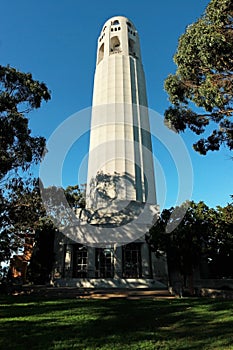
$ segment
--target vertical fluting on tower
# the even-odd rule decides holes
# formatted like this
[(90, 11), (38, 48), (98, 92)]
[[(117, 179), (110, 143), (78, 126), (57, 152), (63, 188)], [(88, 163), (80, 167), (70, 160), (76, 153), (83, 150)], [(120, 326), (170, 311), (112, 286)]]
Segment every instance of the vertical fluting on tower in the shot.
[(145, 78), (141, 59), (140, 46), (138, 34), (132, 22), (124, 17), (118, 16), (110, 19), (105, 23), (98, 39), (96, 67), (94, 83), (91, 126), (87, 184), (87, 208), (97, 209), (105, 205), (106, 200), (130, 201), (147, 202), (151, 204), (156, 204), (155, 183), (151, 139), (149, 124)]

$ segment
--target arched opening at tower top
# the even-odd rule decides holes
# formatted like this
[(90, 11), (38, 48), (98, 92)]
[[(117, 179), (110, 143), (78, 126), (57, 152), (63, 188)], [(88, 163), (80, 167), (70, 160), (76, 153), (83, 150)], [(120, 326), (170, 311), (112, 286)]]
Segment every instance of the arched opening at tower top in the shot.
[(113, 52), (119, 52), (120, 50), (120, 41), (118, 36), (115, 36), (111, 38), (110, 47), (110, 51)]
[(135, 56), (136, 55), (135, 52), (135, 41), (131, 39), (130, 38), (128, 44), (129, 42), (129, 55), (131, 55)]
[(104, 56), (104, 42), (99, 49), (98, 56), (98, 64), (101, 60), (102, 62), (102, 60)]

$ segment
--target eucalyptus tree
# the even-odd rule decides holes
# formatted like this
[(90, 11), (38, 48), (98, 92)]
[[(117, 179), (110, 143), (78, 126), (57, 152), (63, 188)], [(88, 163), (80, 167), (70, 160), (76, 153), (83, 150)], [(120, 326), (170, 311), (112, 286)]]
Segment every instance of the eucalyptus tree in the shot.
[(194, 23), (188, 26), (185, 32), (179, 39), (178, 47), (174, 57), (174, 61), (177, 66), (176, 74), (170, 74), (165, 81), (165, 89), (169, 95), (169, 99), (172, 105), (165, 111), (165, 122), (170, 126), (175, 128), (179, 132), (183, 132), (187, 127), (199, 136), (208, 129), (209, 135), (201, 138), (193, 146), (195, 150), (204, 155), (210, 150), (212, 151), (219, 150), (221, 145), (224, 145), (231, 150), (233, 149), (233, 125), (232, 121), (233, 105), (233, 58), (232, 54), (233, 50), (233, 4), (232, 0), (211, 0), (206, 9), (204, 14)]

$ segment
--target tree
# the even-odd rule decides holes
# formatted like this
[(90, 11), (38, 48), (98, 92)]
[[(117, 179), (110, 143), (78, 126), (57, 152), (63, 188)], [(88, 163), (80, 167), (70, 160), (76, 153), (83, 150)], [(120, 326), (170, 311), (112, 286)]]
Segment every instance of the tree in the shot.
[[(34, 185), (29, 185), (34, 182), (30, 175), (25, 173), (32, 164), (39, 162), (45, 149), (45, 139), (42, 137), (32, 137), (28, 124), (28, 120), (25, 115), (31, 111), (40, 107), (42, 102), (50, 100), (50, 94), (44, 83), (41, 83), (33, 79), (31, 73), (22, 73), (9, 66), (6, 67), (0, 66), (0, 186), (0, 246), (0, 261), (8, 260), (12, 253), (16, 251), (19, 246), (21, 241), (19, 232), (30, 230), (31, 224), (37, 216), (37, 212), (34, 206)], [(27, 201), (22, 205), (21, 200)], [(18, 169), (21, 169), (20, 176)], [(25, 208), (23, 211), (18, 208)]]
[[(205, 274), (204, 278), (212, 278), (233, 277), (232, 269), (233, 259), (233, 204), (229, 204), (223, 208), (219, 206), (215, 209), (207, 207), (204, 202), (195, 203), (191, 201), (186, 212), (182, 209), (187, 207), (187, 203), (175, 208), (165, 209), (162, 212), (159, 219), (151, 229), (147, 238), (147, 240), (152, 250), (159, 256), (165, 252), (167, 256), (168, 268), (171, 285), (173, 284), (178, 272), (182, 275), (185, 283), (189, 278), (189, 285), (192, 290), (193, 278), (193, 273), (195, 269), (200, 268), (200, 272), (205, 267)], [(178, 226), (173, 223), (177, 221), (181, 223)], [(174, 230), (170, 230), (168, 226), (175, 227)]]
[[(30, 179), (25, 180), (20, 178), (15, 178), (8, 184), (3, 213), (1, 214), (5, 216), (4, 223), (1, 230), (0, 253), (0, 261), (2, 262), (11, 259), (11, 269), (15, 276), (16, 277), (19, 271), (23, 280), (25, 281), (28, 262), (30, 261), (33, 251), (40, 243), (42, 236), (47, 238), (43, 246), (44, 252), (49, 251), (48, 247), (52, 245), (55, 228), (52, 221), (47, 215), (41, 199), (39, 186), (38, 185), (38, 180)], [(48, 254), (42, 254), (44, 259), (47, 257), (46, 263), (49, 263)], [(45, 275), (45, 265), (42, 269)], [(16, 251), (18, 255), (13, 255)], [(42, 251), (40, 248), (40, 255)]]
[[(36, 194), (34, 201), (36, 204), (36, 211), (38, 215), (38, 221), (34, 220), (35, 242), (33, 252), (30, 262), (28, 275), (29, 279), (35, 283), (43, 284), (49, 282), (51, 276), (54, 259), (54, 241), (55, 235), (58, 230), (56, 226), (56, 219), (60, 216), (67, 226), (70, 222), (70, 209), (75, 212), (77, 208), (83, 208), (85, 204), (84, 196), (83, 192), (77, 184), (73, 186), (69, 186), (65, 189), (53, 186), (47, 188), (43, 188), (43, 204), (40, 194), (39, 187), (35, 188)], [(63, 200), (65, 196), (68, 204), (64, 206)], [(58, 227), (60, 223), (60, 220), (58, 220)], [(47, 212), (44, 211), (46, 206)]]
[(211, 249), (208, 256), (209, 257), (208, 261), (209, 273), (213, 278), (233, 278), (233, 273), (232, 269), (233, 261), (233, 204), (231, 203), (224, 207), (218, 206), (216, 210), (216, 214), (214, 226), (215, 227), (213, 240), (212, 242)]
[(71, 226), (74, 224), (73, 220), (76, 219), (76, 215), (79, 208), (82, 212), (82, 210), (85, 206), (85, 197), (84, 190), (77, 185), (69, 186), (65, 189), (61, 188), (63, 187), (52, 186), (44, 188), (42, 182), (40, 187), (43, 203), (46, 209), (47, 213), (52, 219), (56, 227), (60, 227), (60, 229), (66, 227)]
[(73, 186), (68, 186), (64, 191), (65, 196), (70, 207), (74, 209), (74, 210), (78, 208), (85, 208), (85, 189), (83, 188), (81, 189), (78, 184)]
[(57, 231), (53, 223), (47, 216), (41, 219), (40, 225), (35, 231), (34, 239), (35, 241), (33, 250), (28, 269), (27, 278), (32, 282), (38, 284), (44, 284), (49, 282), (51, 277), (52, 270), (54, 262), (54, 243), (55, 235)]
[(31, 111), (40, 107), (43, 100), (47, 102), (50, 98), (50, 94), (45, 84), (34, 80), (30, 73), (22, 73), (13, 68), (8, 66), (6, 67), (0, 66), (0, 151), (0, 180), (10, 171), (20, 167), (26, 171), (31, 164), (40, 160), (45, 147), (45, 139), (42, 137), (33, 137), (28, 126), (28, 119), (24, 116)]
[(212, 132), (208, 137), (199, 139), (193, 146), (195, 150), (204, 155), (209, 151), (219, 150), (221, 145), (226, 145), (231, 151), (233, 148), (233, 125), (232, 121), (233, 105), (233, 91), (232, 87), (233, 81), (233, 4), (231, 0), (211, 0), (203, 16), (194, 23), (188, 26), (184, 34), (180, 37), (177, 51), (174, 57), (174, 61), (177, 66), (177, 70), (175, 74), (170, 74), (165, 81), (165, 89), (169, 95), (169, 99), (172, 104), (165, 112), (165, 123), (175, 128), (179, 132), (183, 132), (187, 127), (198, 135), (202, 134), (210, 124)]
[[(189, 285), (192, 290), (193, 278), (193, 271), (199, 266), (201, 257), (205, 256), (208, 250), (209, 250), (210, 238), (212, 234), (213, 226), (211, 223), (212, 218), (215, 216), (215, 212), (210, 209), (202, 202), (197, 203), (189, 202), (189, 206), (187, 209), (187, 203), (185, 203), (179, 207), (167, 209), (164, 209), (159, 219), (151, 229), (147, 240), (152, 250), (159, 256), (166, 251), (168, 267), (170, 278), (170, 283), (173, 284), (176, 275), (179, 273), (183, 276), (184, 284), (186, 284), (189, 277)], [(181, 223), (172, 231), (167, 229), (170, 225), (173, 227), (176, 220)], [(174, 216), (170, 216), (173, 212)]]

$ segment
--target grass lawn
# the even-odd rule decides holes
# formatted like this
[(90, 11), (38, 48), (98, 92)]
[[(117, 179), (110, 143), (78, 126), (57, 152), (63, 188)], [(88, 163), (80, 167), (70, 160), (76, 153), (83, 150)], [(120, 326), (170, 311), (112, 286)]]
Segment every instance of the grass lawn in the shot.
[(37, 349), (110, 349), (132, 350), (145, 349), (173, 350), (180, 349), (190, 349), (194, 350), (209, 349), (214, 350), (233, 349), (233, 301), (189, 298), (177, 299), (146, 299), (136, 300), (114, 299), (105, 300), (75, 299), (61, 299), (57, 300), (24, 296), (10, 296), (6, 297), (0, 296), (0, 349), (22, 349), (26, 350)]

